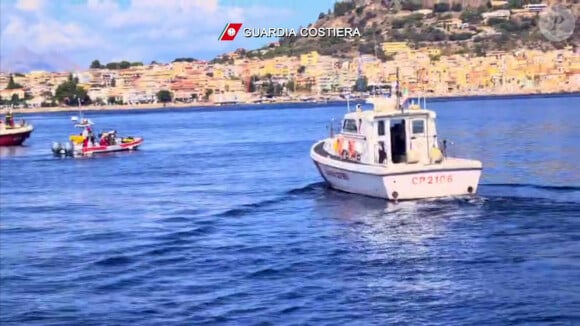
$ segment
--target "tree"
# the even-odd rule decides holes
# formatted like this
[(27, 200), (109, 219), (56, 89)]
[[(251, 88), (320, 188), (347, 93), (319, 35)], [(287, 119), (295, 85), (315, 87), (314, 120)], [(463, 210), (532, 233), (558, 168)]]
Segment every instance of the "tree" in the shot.
[(368, 80), (366, 76), (360, 76), (357, 80), (353, 88), (355, 92), (356, 91), (362, 92), (366, 91), (366, 90), (368, 86)]
[(110, 104), (116, 104), (116, 102), (117, 102), (115, 97), (113, 96), (109, 96), (107, 102)]
[(433, 8), (434, 13), (440, 13), (449, 11), (450, 7), (449, 3), (441, 2), (440, 3), (436, 3)]
[(306, 67), (302, 65), (297, 69), (297, 73), (299, 74), (303, 74), (305, 72), (306, 68)]
[(273, 97), (275, 89), (274, 84), (272, 81), (268, 81), (266, 84), (266, 94)]
[(114, 77), (112, 78), (110, 83), (111, 87), (116, 87), (116, 80)]
[(475, 55), (479, 57), (484, 57), (486, 55), (485, 48), (483, 44), (476, 44), (474, 48)]
[(410, 11), (414, 11), (418, 10), (422, 8), (422, 3), (417, 1), (407, 0), (406, 1), (402, 1), (401, 5), (401, 9), (403, 10)]
[(275, 83), (274, 86), (274, 92), (273, 92), (275, 96), (280, 96), (282, 93), (283, 87), (279, 83)]
[(119, 68), (122, 69), (126, 69), (130, 67), (131, 67), (131, 63), (127, 61), (121, 61), (119, 64)]
[(205, 91), (204, 98), (206, 101), (210, 99), (208, 98), (213, 94), (213, 90), (211, 89), (206, 89)]
[(11, 101), (12, 104), (15, 105), (19, 103), (20, 102), (19, 95), (17, 94), (12, 94)]
[(8, 84), (6, 88), (7, 89), (9, 90), (14, 89), (18, 89), (22, 88), (22, 85), (19, 84), (14, 82), (14, 80), (13, 75), (10, 75)]
[(172, 94), (170, 91), (166, 90), (159, 90), (156, 95), (159, 102), (165, 103), (173, 101), (172, 100)]
[(523, 0), (509, 0), (508, 3), (508, 8), (511, 9), (518, 9), (523, 7)]
[(285, 86), (286, 86), (287, 91), (291, 91), (290, 90), (294, 91), (295, 87), (295, 81), (293, 80), (289, 80), (287, 81)]
[(460, 20), (461, 19), (463, 23), (468, 23), (475, 24), (479, 23), (483, 19), (481, 14), (481, 10), (477, 9), (475, 10), (471, 8), (467, 8), (460, 16)]
[(72, 106), (77, 105), (80, 99), (81, 104), (90, 104), (90, 99), (86, 90), (82, 87), (78, 85), (78, 78), (73, 78), (73, 74), (70, 74), (68, 80), (60, 84), (56, 89), (54, 98), (60, 103)]
[(115, 62), (109, 62), (111, 63), (107, 63), (105, 67), (110, 70), (115, 70), (120, 68), (119, 65), (119, 63)]
[(91, 62), (90, 69), (101, 69), (105, 67), (100, 63), (100, 61), (99, 60), (95, 60)]
[(354, 3), (349, 1), (349, 2), (343, 1), (345, 2), (340, 1), (342, 2), (335, 2), (334, 7), (334, 15), (337, 16), (341, 16), (345, 15), (348, 11), (353, 10), (355, 6)]

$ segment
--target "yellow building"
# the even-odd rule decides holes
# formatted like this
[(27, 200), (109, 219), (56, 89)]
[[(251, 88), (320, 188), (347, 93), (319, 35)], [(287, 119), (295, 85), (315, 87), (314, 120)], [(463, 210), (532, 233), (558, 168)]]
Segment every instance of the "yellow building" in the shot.
[(407, 42), (386, 42), (382, 43), (382, 45), (383, 53), (388, 54), (400, 53), (402, 52), (407, 53), (411, 51), (411, 50), (408, 45)]
[(310, 53), (304, 54), (301, 55), (300, 58), (301, 65), (306, 66), (316, 65), (318, 63), (319, 59), (319, 55), (317, 51), (311, 51)]
[(427, 47), (429, 48), (425, 48), (421, 49), (421, 52), (425, 53), (430, 56), (439, 56), (441, 55), (441, 51), (439, 48), (435, 48)]
[(25, 96), (25, 92), (23, 88), (20, 88), (16, 89), (6, 89), (0, 90), (0, 97), (3, 99), (10, 99), (13, 97), (11, 96), (17, 95), (19, 99), (23, 99)]

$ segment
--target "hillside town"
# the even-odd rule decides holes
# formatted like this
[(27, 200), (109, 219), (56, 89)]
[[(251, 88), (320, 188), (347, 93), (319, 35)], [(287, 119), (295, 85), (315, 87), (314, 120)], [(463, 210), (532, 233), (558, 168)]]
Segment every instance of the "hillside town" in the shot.
[[(227, 54), (228, 61), (221, 63), (193, 60), (179, 60), (163, 64), (135, 65), (118, 69), (97, 68), (71, 72), (56, 72), (34, 71), (27, 73), (3, 73), (0, 77), (0, 94), (3, 104), (24, 107), (43, 107), (63, 105), (62, 100), (54, 99), (57, 88), (73, 76), (89, 98), (81, 104), (98, 106), (115, 105), (152, 105), (160, 102), (209, 105), (214, 104), (271, 102), (339, 99), (348, 94), (355, 96), (377, 86), (391, 85), (396, 78), (396, 71), (398, 67), (402, 87), (412, 94), (437, 97), (506, 94), (580, 92), (580, 56), (571, 48), (546, 52), (530, 50), (510, 52), (494, 51), (481, 56), (470, 54), (441, 55), (440, 50), (435, 48), (412, 49), (406, 42), (385, 42), (381, 44), (383, 52), (392, 56), (392, 60), (382, 61), (371, 55), (364, 55), (351, 59), (343, 59), (321, 55), (315, 51), (295, 57), (278, 57), (267, 59), (248, 58), (240, 55), (244, 51), (240, 50)], [(362, 80), (363, 90), (355, 85)]]

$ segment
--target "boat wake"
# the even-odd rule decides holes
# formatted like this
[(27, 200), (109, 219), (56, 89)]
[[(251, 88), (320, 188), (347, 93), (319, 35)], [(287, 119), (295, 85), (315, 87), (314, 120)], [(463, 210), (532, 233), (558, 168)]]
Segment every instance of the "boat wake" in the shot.
[[(580, 202), (580, 196), (568, 196), (569, 194), (580, 193), (580, 187), (570, 186), (556, 186), (525, 184), (482, 184), (482, 193), (475, 196), (458, 196), (405, 201), (394, 203), (381, 199), (346, 193), (332, 189), (323, 182), (315, 182), (302, 187), (289, 190), (279, 196), (252, 203), (241, 205), (218, 214), (219, 217), (239, 217), (261, 211), (270, 209), (274, 211), (272, 207), (289, 201), (313, 199), (320, 203), (326, 201), (328, 205), (366, 206), (371, 209), (380, 209), (385, 214), (417, 212), (436, 215), (452, 210), (456, 211), (471, 207), (476, 208), (483, 208), (498, 205), (513, 204), (517, 206), (529, 204), (572, 203), (572, 204)], [(490, 188), (521, 188), (539, 190), (519, 195), (513, 191), (506, 192), (496, 191), (486, 191)]]
[(542, 190), (559, 191), (580, 191), (580, 186), (553, 186), (545, 185), (527, 184), (523, 184), (493, 183), (488, 184), (481, 184), (480, 187), (493, 187), (516, 188), (530, 188)]
[(222, 213), (217, 214), (218, 217), (239, 217), (256, 211), (265, 209), (271, 206), (295, 199), (304, 199), (309, 196), (318, 195), (323, 195), (327, 188), (325, 182), (316, 182), (300, 188), (296, 188), (288, 191), (283, 195), (253, 203), (241, 205), (239, 207), (230, 209)]
[(286, 193), (289, 195), (308, 195), (316, 193), (320, 193), (325, 190), (329, 189), (325, 182), (316, 182), (303, 187), (290, 190)]

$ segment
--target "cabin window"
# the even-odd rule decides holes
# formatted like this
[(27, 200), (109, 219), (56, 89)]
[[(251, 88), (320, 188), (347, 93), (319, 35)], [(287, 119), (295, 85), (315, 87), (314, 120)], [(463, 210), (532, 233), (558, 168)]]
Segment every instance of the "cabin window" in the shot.
[(358, 130), (356, 121), (353, 119), (345, 119), (343, 123), (343, 131), (346, 132), (357, 133), (357, 129)]
[(385, 125), (383, 120), (379, 121), (378, 122), (378, 135), (381, 136), (385, 135)]
[(415, 134), (423, 134), (425, 129), (425, 121), (423, 120), (413, 120), (412, 123), (412, 133)]

